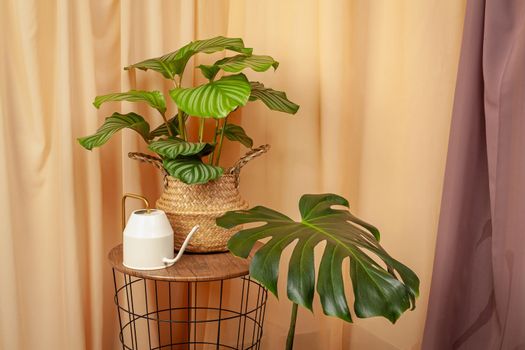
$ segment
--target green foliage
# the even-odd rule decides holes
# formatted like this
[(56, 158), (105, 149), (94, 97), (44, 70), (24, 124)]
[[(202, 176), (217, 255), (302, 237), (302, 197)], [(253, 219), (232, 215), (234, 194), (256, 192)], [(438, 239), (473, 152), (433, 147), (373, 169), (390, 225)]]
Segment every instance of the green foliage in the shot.
[[(88, 149), (102, 145), (116, 132), (124, 128), (130, 128), (138, 132), (149, 145), (149, 149), (162, 157), (165, 169), (173, 176), (187, 183), (203, 183), (221, 176), (222, 170), (219, 165), (224, 136), (229, 140), (239, 142), (249, 148), (253, 147), (253, 141), (240, 126), (227, 123), (227, 117), (232, 111), (245, 105), (250, 101), (260, 100), (271, 109), (292, 114), (296, 113), (299, 106), (287, 99), (285, 93), (266, 88), (258, 82), (249, 82), (245, 75), (240, 73), (247, 68), (257, 72), (264, 72), (271, 68), (277, 69), (279, 63), (268, 55), (252, 55), (253, 48), (246, 48), (242, 39), (219, 37), (194, 41), (171, 53), (155, 58), (147, 59), (124, 68), (127, 69), (154, 70), (173, 83), (176, 87), (169, 92), (177, 110), (177, 116), (170, 119), (166, 117), (167, 106), (164, 95), (158, 91), (150, 91), (134, 90), (97, 96), (93, 103), (97, 109), (105, 102), (116, 101), (145, 102), (160, 113), (164, 122), (150, 131), (150, 125), (141, 117), (133, 113), (124, 115), (116, 113), (109, 117), (96, 134), (78, 139), (82, 146)], [(182, 77), (190, 59), (198, 53), (210, 54), (225, 50), (236, 52), (236, 55), (220, 59), (211, 65), (201, 65), (197, 67), (209, 83), (194, 87), (182, 87)], [(205, 142), (204, 121), (199, 122), (199, 139), (190, 141), (186, 129), (186, 123), (189, 116), (200, 118), (214, 118), (216, 122), (212, 140)], [(209, 164), (204, 164), (202, 157), (208, 157)], [(223, 72), (220, 78), (216, 79), (218, 73)], [(225, 120), (219, 124), (219, 119)]]
[(263, 84), (258, 82), (250, 82), (251, 86), (251, 94), (249, 98), (250, 101), (260, 100), (269, 108), (276, 111), (279, 111), (291, 114), (295, 114), (299, 110), (299, 105), (292, 102), (288, 99), (285, 93), (281, 91), (277, 91), (269, 88), (265, 88)]
[(279, 65), (279, 63), (269, 56), (261, 55), (237, 55), (232, 57), (227, 57), (223, 59), (216, 62), (215, 65), (227, 72), (236, 73), (240, 72), (246, 68), (250, 68), (257, 72), (263, 72), (267, 70), (272, 66), (275, 70)]
[(163, 159), (163, 164), (168, 173), (172, 176), (186, 183), (193, 184), (204, 183), (222, 176), (222, 168), (202, 163), (201, 158), (210, 154), (215, 148), (213, 144), (198, 142), (188, 142), (178, 138), (169, 138), (167, 139), (152, 141), (149, 145), (149, 149), (160, 155)]
[(189, 142), (179, 139), (168, 139), (162, 140), (154, 141), (150, 143), (148, 148), (161, 156), (166, 158), (170, 158), (174, 159), (180, 156), (190, 156), (197, 155), (201, 157), (205, 156), (211, 153), (214, 149), (214, 145), (207, 143), (195, 143)]
[(183, 157), (176, 159), (165, 159), (163, 162), (164, 167), (170, 175), (188, 184), (198, 184), (207, 183), (208, 181), (218, 179), (223, 173), (223, 168), (203, 163), (199, 157), (195, 157), (181, 158)]
[(197, 67), (201, 70), (204, 76), (211, 81), (215, 78), (216, 75), (221, 69), (226, 72), (234, 73), (238, 73), (247, 68), (250, 68), (257, 72), (263, 72), (272, 67), (276, 70), (279, 65), (279, 63), (269, 56), (259, 55), (237, 55), (232, 57), (227, 57), (216, 62), (212, 65), (201, 65)]
[[(419, 293), (419, 279), (410, 269), (390, 256), (379, 244), (379, 231), (373, 226), (355, 217), (347, 210), (349, 205), (346, 199), (334, 194), (307, 194), (298, 201), (302, 220), (297, 222), (282, 214), (271, 209), (259, 206), (248, 210), (232, 211), (217, 219), (217, 225), (226, 228), (232, 228), (242, 224), (265, 223), (260, 226), (241, 230), (230, 239), (228, 246), (233, 254), (246, 259), (257, 240), (272, 237), (269, 241), (258, 249), (250, 264), (250, 275), (261, 283), (276, 295), (280, 258), (284, 249), (296, 241), (289, 264), (287, 286), (287, 295), (290, 300), (311, 310), (316, 285), (324, 313), (351, 322), (352, 319), (344, 291), (342, 266), (346, 258), (349, 258), (350, 274), (355, 298), (354, 307), (355, 314), (362, 318), (376, 316), (382, 316), (394, 323), (406, 309), (415, 308), (415, 300)], [(326, 243), (317, 275), (317, 285), (314, 264), (314, 248), (322, 242)], [(332, 206), (342, 206), (346, 209), (336, 209)]]
[(120, 130), (126, 128), (132, 129), (141, 135), (147, 143), (150, 137), (149, 132), (149, 125), (142, 116), (134, 113), (123, 114), (115, 113), (113, 115), (105, 119), (104, 123), (94, 135), (78, 138), (78, 142), (85, 148), (89, 150), (95, 147), (99, 147), (106, 143), (111, 137), (114, 134)]
[(203, 40), (197, 40), (186, 45), (178, 50), (160, 57), (146, 60), (127, 67), (124, 69), (136, 68), (144, 70), (150, 69), (158, 72), (168, 79), (174, 79), (175, 75), (182, 75), (189, 60), (195, 54), (200, 52), (210, 54), (218, 51), (229, 50), (238, 52), (250, 55), (252, 52), (252, 48), (245, 48), (242, 38), (227, 38), (219, 36), (214, 38)]
[(204, 77), (208, 79), (210, 82), (213, 81), (216, 75), (220, 70), (220, 67), (219, 67), (215, 65), (200, 65), (196, 67), (199, 68)]
[(162, 115), (166, 110), (166, 105), (164, 97), (159, 91), (149, 91), (129, 90), (131, 91), (120, 93), (113, 93), (96, 97), (93, 104), (98, 109), (102, 104), (106, 102), (115, 101), (146, 102), (152, 107), (158, 110)]
[(153, 139), (157, 137), (167, 136), (171, 135), (168, 132), (168, 126), (171, 131), (172, 136), (173, 135), (178, 135), (179, 133), (178, 119), (177, 117), (173, 117), (166, 122), (168, 123), (164, 123), (159, 126), (152, 131), (151, 131), (150, 135), (150, 139)]
[(170, 91), (170, 95), (179, 108), (189, 115), (201, 117), (207, 117), (224, 118), (232, 111), (238, 107), (246, 104), (250, 95), (250, 84), (243, 73), (238, 75), (227, 76), (215, 81), (193, 88), (177, 88)]
[(252, 148), (253, 146), (253, 140), (247, 135), (245, 131), (241, 126), (233, 124), (228, 124), (224, 126), (224, 136), (228, 139), (232, 141), (236, 141), (241, 143), (243, 145), (248, 148)]

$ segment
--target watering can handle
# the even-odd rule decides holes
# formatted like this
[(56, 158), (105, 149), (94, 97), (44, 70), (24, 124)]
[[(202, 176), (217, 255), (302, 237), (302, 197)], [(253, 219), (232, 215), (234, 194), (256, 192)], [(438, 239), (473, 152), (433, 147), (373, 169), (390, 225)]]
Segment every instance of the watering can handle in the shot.
[(121, 203), (121, 208), (122, 214), (121, 212), (122, 222), (122, 230), (124, 230), (126, 225), (126, 209), (125, 205), (126, 201), (127, 198), (131, 198), (138, 199), (143, 201), (145, 205), (147, 210), (149, 211), (150, 207), (148, 200), (144, 197), (136, 194), (129, 193), (125, 193), (122, 198)]

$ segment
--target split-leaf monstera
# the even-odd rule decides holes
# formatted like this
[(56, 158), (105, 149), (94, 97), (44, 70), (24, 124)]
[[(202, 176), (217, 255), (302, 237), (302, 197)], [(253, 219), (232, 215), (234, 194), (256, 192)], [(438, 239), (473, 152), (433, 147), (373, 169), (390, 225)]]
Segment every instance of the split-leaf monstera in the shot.
[[(272, 238), (255, 252), (250, 267), (250, 275), (276, 295), (280, 260), (283, 250), (288, 246), (295, 243), (289, 263), (287, 286), (287, 295), (292, 302), (312, 310), (312, 306), (315, 290), (317, 290), (324, 313), (351, 322), (352, 317), (345, 297), (343, 265), (349, 260), (349, 276), (351, 280), (355, 299), (354, 310), (356, 316), (361, 318), (382, 316), (394, 323), (406, 310), (415, 308), (415, 300), (419, 293), (419, 280), (414, 272), (397, 260), (391, 257), (379, 243), (379, 231), (373, 226), (350, 214), (348, 201), (343, 197), (333, 194), (308, 194), (303, 196), (298, 203), (302, 221), (295, 221), (285, 215), (271, 209), (260, 206), (248, 210), (230, 211), (217, 219), (217, 225), (226, 228), (232, 228), (242, 224), (263, 223), (259, 226), (241, 230), (230, 239), (228, 247), (232, 253), (243, 258), (247, 258), (258, 239)], [(314, 248), (321, 243), (325, 245), (316, 277), (314, 262)], [(340, 210), (337, 206), (346, 208)]]
[[(230, 113), (244, 106), (251, 101), (260, 100), (270, 109), (291, 114), (295, 114), (300, 106), (288, 100), (285, 93), (264, 87), (261, 83), (249, 81), (244, 71), (264, 72), (272, 68), (277, 69), (280, 64), (269, 55), (253, 55), (253, 49), (245, 46), (242, 39), (218, 36), (214, 38), (194, 41), (175, 51), (159, 57), (148, 59), (129, 65), (125, 69), (153, 70), (172, 82), (176, 87), (168, 92), (177, 110), (173, 118), (167, 118), (168, 105), (165, 94), (159, 91), (134, 90), (106, 94), (96, 97), (93, 103), (97, 109), (106, 102), (144, 102), (158, 111), (164, 122), (152, 129), (144, 118), (134, 113), (123, 114), (115, 113), (93, 135), (77, 139), (86, 150), (101, 146), (118, 131), (125, 128), (132, 129), (139, 133), (148, 145), (148, 149), (160, 156), (165, 170), (172, 176), (188, 184), (204, 183), (219, 178), (223, 173), (223, 169), (219, 166), (222, 147), (224, 139), (240, 143), (249, 148), (253, 147), (253, 141), (242, 127), (227, 122)], [(199, 69), (208, 82), (198, 86), (183, 86), (183, 75), (190, 59), (198, 53), (212, 54), (221, 51), (232, 51), (237, 53), (233, 56), (220, 58), (210, 65), (199, 65)], [(204, 140), (205, 119), (215, 119), (215, 129), (210, 140)], [(193, 138), (188, 135), (187, 122), (198, 119), (198, 135)]]

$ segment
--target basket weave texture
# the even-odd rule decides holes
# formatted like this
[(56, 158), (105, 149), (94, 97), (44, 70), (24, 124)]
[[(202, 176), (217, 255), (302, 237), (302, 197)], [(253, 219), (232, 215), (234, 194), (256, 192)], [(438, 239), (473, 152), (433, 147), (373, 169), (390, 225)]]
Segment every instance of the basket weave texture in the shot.
[(228, 211), (235, 210), (247, 209), (249, 204), (241, 198), (238, 188), (239, 174), (225, 174), (217, 180), (202, 184), (188, 185), (170, 176), (166, 178), (166, 185), (163, 193), (156, 203), (156, 207), (166, 213), (174, 231), (174, 242), (176, 248), (180, 248), (190, 230), (197, 224), (201, 227), (194, 235), (185, 250), (192, 252), (219, 252), (228, 250), (227, 243), (229, 239), (238, 229), (225, 229), (216, 225), (215, 219)]
[(179, 249), (190, 231), (196, 225), (200, 226), (199, 230), (193, 235), (185, 251), (203, 253), (228, 251), (227, 244), (230, 237), (242, 227), (227, 229), (216, 226), (216, 218), (228, 211), (247, 209), (249, 204), (241, 198), (238, 187), (241, 168), (253, 159), (269, 151), (270, 145), (262, 145), (252, 149), (242, 157), (218, 179), (204, 184), (197, 184), (189, 185), (168, 175), (163, 167), (161, 159), (141, 153), (132, 152), (128, 154), (129, 158), (152, 164), (165, 174), (164, 183), (164, 191), (156, 203), (156, 207), (165, 212), (174, 231), (174, 240), (175, 248)]

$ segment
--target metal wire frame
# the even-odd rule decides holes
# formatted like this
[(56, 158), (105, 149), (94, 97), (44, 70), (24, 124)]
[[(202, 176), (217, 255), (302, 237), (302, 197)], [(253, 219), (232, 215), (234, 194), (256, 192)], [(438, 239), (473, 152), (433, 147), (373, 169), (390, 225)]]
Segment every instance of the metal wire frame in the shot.
[[(123, 350), (160, 349), (180, 350), (205, 349), (260, 349), (268, 291), (261, 285), (247, 276), (225, 280), (201, 282), (173, 282), (138, 278), (113, 269), (113, 275), (115, 292), (114, 299), (117, 309), (119, 324), (119, 338)], [(240, 300), (231, 300), (224, 292), (225, 284), (232, 288), (238, 287), (241, 292)], [(208, 298), (216, 299), (218, 289), (218, 299), (212, 306), (208, 302)]]

